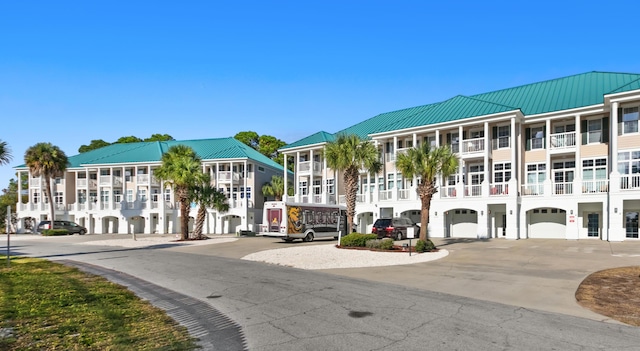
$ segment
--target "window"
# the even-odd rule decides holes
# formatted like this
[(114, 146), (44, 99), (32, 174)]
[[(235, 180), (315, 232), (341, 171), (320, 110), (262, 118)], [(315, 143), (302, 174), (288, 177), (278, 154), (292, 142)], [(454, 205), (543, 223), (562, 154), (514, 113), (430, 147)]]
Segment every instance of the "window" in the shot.
[(633, 189), (640, 188), (640, 151), (625, 151), (618, 153), (618, 170), (622, 177), (621, 182), (621, 189)]
[(316, 195), (321, 195), (322, 193), (322, 187), (321, 185), (322, 181), (320, 180), (314, 180), (313, 183), (313, 194)]
[(623, 108), (622, 117), (622, 134), (637, 133), (638, 131), (638, 121), (640, 116), (639, 107), (632, 107), (630, 108)]
[(266, 172), (265, 171), (265, 168), (261, 166), (258, 166), (258, 171), (262, 173)]
[(64, 200), (63, 192), (55, 192), (54, 196), (54, 200), (55, 204), (63, 204)]
[(599, 237), (599, 215), (596, 213), (589, 213), (587, 216), (587, 236), (590, 237)]
[(35, 204), (39, 203), (40, 201), (40, 194), (39, 192), (35, 192), (34, 191), (33, 196), (32, 202)]
[(530, 128), (527, 142), (529, 146), (529, 150), (539, 149), (543, 149), (544, 147), (544, 134), (545, 134), (543, 125), (539, 127)]
[(299, 191), (300, 195), (308, 195), (308, 182), (306, 181), (302, 181), (300, 182), (299, 183)]
[(134, 201), (133, 196), (133, 190), (131, 189), (127, 189), (126, 192), (126, 201), (128, 202), (132, 202)]
[(575, 166), (575, 161), (553, 161), (553, 167), (554, 183), (568, 183), (572, 182), (574, 178)]
[(510, 148), (510, 126), (506, 125), (507, 126), (502, 126), (494, 127), (494, 149)]
[(110, 199), (110, 191), (106, 190), (101, 190), (100, 193), (100, 201), (103, 203), (108, 204)]
[[(335, 190), (334, 179), (326, 179), (325, 182), (326, 192), (329, 194), (334, 194), (335, 192)], [(362, 180), (365, 184), (367, 179), (366, 178)]]
[(62, 179), (60, 177), (56, 177), (55, 180), (55, 184), (60, 184), (62, 183)]
[(171, 200), (171, 189), (167, 188), (165, 188), (164, 193), (164, 199), (166, 202), (170, 202)]
[(470, 131), (470, 139), (483, 138), (484, 136), (484, 130), (474, 130)]
[(384, 186), (385, 182), (384, 181), (384, 177), (379, 177), (379, 183), (378, 181), (379, 186), (379, 190), (384, 190)]
[(527, 184), (539, 184), (543, 183), (546, 177), (546, 164), (542, 163), (537, 164), (527, 164)]
[(147, 190), (145, 189), (138, 189), (137, 194), (137, 199), (142, 202), (145, 202), (147, 199)]
[(393, 188), (395, 184), (395, 180), (394, 182), (395, 175), (393, 174), (387, 174), (387, 180), (388, 180), (387, 184), (387, 188), (388, 190), (393, 189)]
[(480, 185), (484, 180), (484, 165), (470, 165), (469, 168), (469, 173), (471, 180), (471, 184), (474, 185)]
[(247, 199), (251, 199), (251, 195), (252, 189), (251, 187), (246, 187), (245, 192)]
[(494, 183), (507, 183), (511, 178), (511, 163), (497, 163), (495, 164), (494, 165), (494, 174), (493, 172), (494, 179)]
[(435, 135), (431, 135), (433, 136), (428, 136), (424, 137), (424, 142), (429, 144), (431, 148), (432, 147), (436, 147), (436, 139)]
[(587, 144), (593, 143), (597, 143), (601, 142), (602, 126), (602, 121), (598, 119), (599, 120), (591, 120), (587, 121)]
[(122, 200), (122, 191), (119, 189), (114, 189), (113, 194), (115, 204), (116, 203), (120, 203)]
[(607, 180), (607, 158), (599, 158), (597, 159), (583, 159), (582, 164), (582, 177), (583, 181), (598, 180)]
[(459, 133), (448, 133), (447, 136), (447, 144), (451, 146), (451, 151), (455, 153), (459, 152)]
[(110, 170), (108, 169), (101, 169), (100, 171), (100, 175), (102, 176), (106, 176), (110, 175)]
[(403, 178), (401, 173), (397, 173), (396, 178), (396, 187), (399, 189), (404, 189), (404, 187)]

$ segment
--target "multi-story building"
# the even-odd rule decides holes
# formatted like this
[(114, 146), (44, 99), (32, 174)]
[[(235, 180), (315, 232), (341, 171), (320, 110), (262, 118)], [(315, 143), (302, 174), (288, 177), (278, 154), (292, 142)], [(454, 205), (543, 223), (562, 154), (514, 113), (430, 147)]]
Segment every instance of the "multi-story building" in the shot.
[(460, 166), (456, 174), (438, 181), (439, 190), (431, 202), (429, 232), (434, 237), (483, 238), (534, 238), (597, 239), (619, 241), (638, 238), (638, 215), (640, 211), (640, 135), (638, 131), (640, 100), (640, 74), (591, 72), (470, 96), (456, 96), (445, 101), (381, 114), (335, 133), (319, 132), (288, 145), (279, 150), (295, 160), (295, 201), (319, 203), (344, 202), (344, 190), (340, 183), (342, 176), (327, 167), (322, 154), (324, 146), (340, 133), (354, 134), (367, 139), (378, 147), (384, 170), (375, 175), (361, 170), (355, 220), (360, 232), (370, 232), (372, 224), (379, 217), (404, 216), (419, 222), (421, 206), (414, 187), (420, 179), (405, 179), (395, 166), (396, 156), (411, 147), (426, 143), (436, 146), (447, 145), (459, 156)]
[[(74, 221), (87, 228), (90, 233), (176, 233), (180, 231), (179, 208), (171, 188), (154, 177), (154, 170), (161, 165), (161, 155), (174, 145), (180, 144), (190, 146), (202, 160), (202, 170), (209, 174), (214, 185), (227, 196), (230, 207), (229, 212), (219, 213), (209, 208), (204, 233), (232, 233), (242, 230), (253, 230), (255, 223), (261, 223), (262, 207), (265, 200), (260, 188), (275, 175), (282, 176), (285, 168), (234, 138), (113, 144), (99, 149), (69, 157), (69, 165), (63, 177), (54, 180), (52, 186), (56, 219)], [(22, 232), (31, 225), (49, 217), (49, 204), (44, 194), (44, 179), (29, 175), (28, 189), (23, 189), (29, 194), (27, 203), (17, 203), (18, 232)], [(24, 165), (16, 167), (19, 178), (23, 173), (29, 173), (28, 168)], [(190, 217), (195, 217), (198, 205), (192, 204)]]

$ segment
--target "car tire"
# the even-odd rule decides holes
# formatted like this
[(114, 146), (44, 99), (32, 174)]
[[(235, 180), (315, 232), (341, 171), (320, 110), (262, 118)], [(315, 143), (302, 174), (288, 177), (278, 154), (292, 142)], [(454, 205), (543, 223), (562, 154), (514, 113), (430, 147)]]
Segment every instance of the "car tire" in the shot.
[(403, 240), (403, 236), (401, 231), (398, 231), (396, 234), (396, 240)]
[(312, 242), (314, 238), (313, 234), (312, 233), (308, 233), (303, 240), (303, 241), (308, 242)]
[(77, 233), (80, 235), (85, 235), (86, 234), (85, 230), (81, 230)]

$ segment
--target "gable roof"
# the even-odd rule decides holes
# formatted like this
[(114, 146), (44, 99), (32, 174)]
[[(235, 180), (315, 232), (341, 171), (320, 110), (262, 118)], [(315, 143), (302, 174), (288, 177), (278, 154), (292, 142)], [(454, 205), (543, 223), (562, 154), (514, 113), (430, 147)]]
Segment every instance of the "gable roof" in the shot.
[(311, 145), (325, 142), (329, 142), (335, 140), (335, 136), (333, 134), (321, 131), (316, 133), (292, 143), (285, 146), (284, 148), (293, 148), (299, 146)]
[[(414, 107), (380, 114), (335, 133), (334, 138), (338, 133), (355, 134), (365, 139), (374, 134), (414, 127), (451, 121), (516, 110), (520, 110), (525, 116), (553, 112), (600, 104), (604, 103), (604, 95), (640, 89), (640, 74), (591, 71), (580, 74), (484, 93), (468, 96), (459, 95), (442, 102)], [(309, 145), (313, 143), (306, 143), (307, 137), (285, 146), (280, 149)]]
[[(282, 166), (245, 144), (234, 138), (226, 138), (173, 141), (161, 141), (113, 144), (69, 157), (69, 168), (75, 168), (92, 165), (160, 162), (162, 156), (172, 145), (185, 145), (193, 148), (197, 155), (204, 161), (223, 159), (250, 159), (283, 171)], [(14, 168), (27, 168), (24, 164)]]

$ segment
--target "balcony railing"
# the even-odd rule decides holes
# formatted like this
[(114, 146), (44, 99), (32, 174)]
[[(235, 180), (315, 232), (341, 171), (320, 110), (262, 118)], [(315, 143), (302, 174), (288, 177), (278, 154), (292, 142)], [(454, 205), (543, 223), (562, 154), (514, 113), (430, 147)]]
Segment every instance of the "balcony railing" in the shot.
[(604, 193), (608, 192), (608, 185), (609, 181), (607, 180), (583, 180), (582, 183), (582, 193), (584, 194), (595, 193)]
[(87, 178), (79, 178), (77, 179), (76, 180), (76, 186), (79, 188), (86, 188), (87, 184)]
[(440, 188), (441, 197), (446, 198), (455, 198), (457, 194), (456, 193), (456, 187), (455, 185), (452, 185), (448, 186), (444, 186)]
[(149, 175), (147, 174), (138, 174), (136, 178), (136, 183), (141, 185), (144, 184), (149, 184)]
[(109, 175), (102, 175), (99, 177), (99, 181), (100, 185), (110, 185), (111, 183), (111, 176)]
[(233, 182), (239, 181), (241, 177), (240, 174), (241, 173), (229, 171), (220, 171), (217, 178), (219, 183), (220, 182), (228, 182), (235, 181)]
[(463, 148), (462, 152), (463, 154), (468, 153), (470, 153), (481, 152), (485, 150), (485, 138), (475, 138), (473, 139), (466, 139), (462, 141)]
[(560, 182), (558, 183), (554, 183), (553, 188), (553, 194), (556, 195), (568, 195), (573, 194), (573, 183), (571, 182)]
[(495, 183), (491, 184), (490, 192), (490, 196), (503, 196), (508, 195), (508, 184), (504, 183)]
[(621, 190), (636, 190), (640, 189), (640, 174), (634, 174), (632, 175), (625, 175), (621, 177), (621, 182), (620, 186)]
[(537, 184), (528, 184), (522, 185), (522, 193), (520, 193), (524, 196), (539, 196), (544, 195), (544, 188), (543, 184), (539, 183)]
[(398, 190), (398, 200), (408, 200), (410, 197), (410, 189), (402, 189)]
[(556, 133), (550, 135), (550, 149), (559, 149), (572, 148), (576, 146), (576, 132), (567, 132), (565, 133)]
[(482, 186), (479, 184), (475, 184), (473, 185), (466, 185), (465, 188), (465, 196), (472, 197), (478, 197), (482, 195)]
[(304, 173), (309, 173), (311, 170), (312, 164), (313, 166), (313, 172), (316, 173), (320, 173), (322, 170), (322, 163), (318, 161), (303, 161), (298, 163), (298, 171)]
[(40, 178), (31, 178), (29, 182), (29, 186), (32, 188), (39, 188), (41, 183), (41, 182)]
[(381, 190), (379, 193), (379, 199), (380, 201), (384, 201), (391, 200), (392, 198), (392, 190)]

